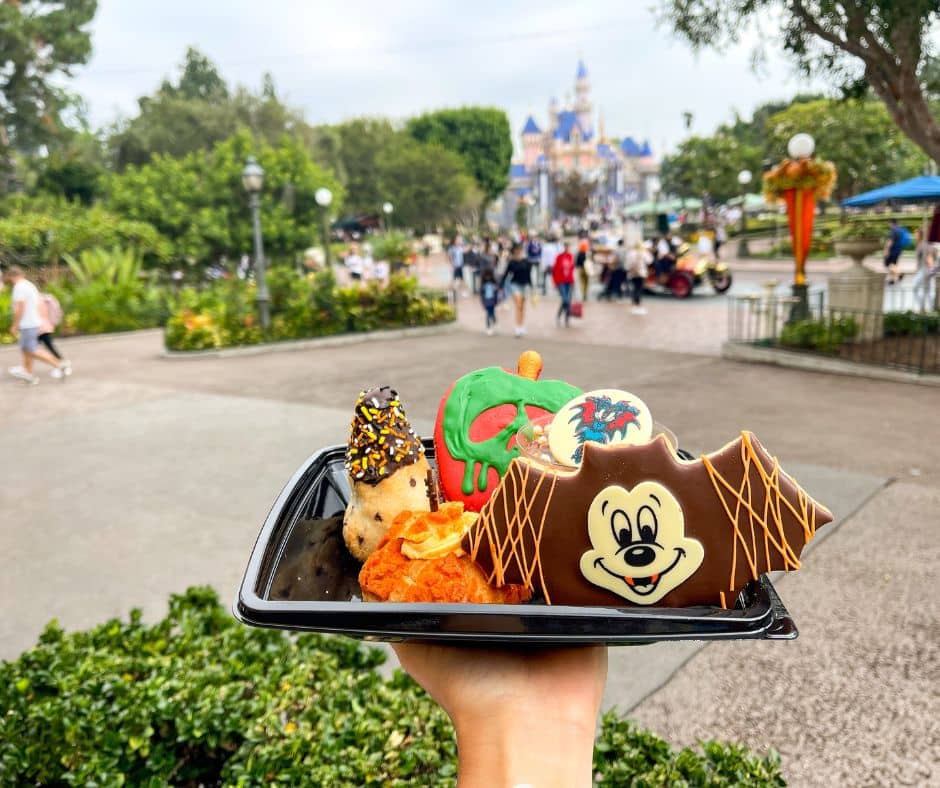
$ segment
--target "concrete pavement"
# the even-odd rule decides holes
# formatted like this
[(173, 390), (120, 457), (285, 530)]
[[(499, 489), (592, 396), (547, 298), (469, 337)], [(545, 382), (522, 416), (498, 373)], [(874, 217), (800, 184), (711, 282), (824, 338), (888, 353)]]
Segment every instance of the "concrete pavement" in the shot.
[[(709, 356), (666, 352), (618, 344), (606, 331), (580, 342), (549, 327), (524, 342), (468, 332), (266, 356), (175, 361), (159, 358), (159, 332), (62, 343), (77, 372), (65, 385), (46, 379), (37, 388), (0, 380), (0, 475), (0, 593), (5, 601), (0, 628), (0, 657), (12, 657), (33, 643), (46, 620), (56, 616), (66, 628), (85, 627), (139, 605), (151, 619), (163, 613), (167, 594), (195, 583), (212, 583), (226, 600), (231, 599), (262, 519), (283, 483), (312, 450), (344, 438), (354, 397), (361, 387), (378, 381), (397, 385), (419, 430), (427, 432), (446, 384), (471, 368), (498, 363), (509, 367), (524, 347), (537, 347), (546, 359), (545, 375), (564, 377), (584, 387), (607, 385), (635, 390), (691, 451), (713, 450), (734, 437), (737, 428), (751, 428), (812, 493), (833, 507), (840, 525), (811, 554), (804, 570), (781, 581), (780, 589), (803, 634), (798, 643), (678, 644), (613, 650), (607, 704), (630, 710), (677, 741), (697, 736), (740, 737), (758, 747), (774, 746), (784, 752), (797, 784), (843, 772), (829, 770), (834, 746), (808, 745), (813, 736), (811, 700), (823, 689), (826, 720), (819, 735), (831, 737), (837, 720), (843, 725), (837, 747), (847, 764), (864, 762), (868, 771), (837, 784), (875, 784), (882, 761), (869, 757), (874, 736), (892, 744), (892, 758), (919, 764), (933, 745), (926, 737), (903, 739), (890, 732), (900, 713), (923, 725), (925, 704), (937, 706), (937, 681), (915, 660), (934, 656), (922, 639), (937, 641), (937, 607), (924, 592), (937, 553), (932, 545), (940, 470), (936, 391), (919, 387), (736, 364)], [(872, 655), (881, 655), (896, 673), (871, 715), (860, 716), (854, 707), (866, 690), (850, 678), (873, 682)], [(650, 333), (678, 333), (676, 313), (650, 312)], [(745, 729), (770, 698), (785, 723)], [(899, 647), (916, 620), (921, 624), (918, 646)], [(0, 348), (0, 366), (14, 364), (15, 351)], [(843, 684), (812, 683), (823, 670)], [(886, 573), (895, 580), (874, 587)], [(711, 698), (704, 709), (694, 698)]]

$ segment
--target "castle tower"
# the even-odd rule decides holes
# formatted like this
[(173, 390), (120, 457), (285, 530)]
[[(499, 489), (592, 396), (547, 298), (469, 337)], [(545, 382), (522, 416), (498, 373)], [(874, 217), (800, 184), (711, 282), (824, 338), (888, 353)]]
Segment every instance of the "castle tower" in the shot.
[(590, 97), (590, 84), (584, 60), (579, 59), (577, 67), (575, 86), (575, 100), (573, 108), (577, 115), (578, 122), (587, 137), (593, 134), (592, 108)]
[(550, 135), (557, 127), (558, 123), (558, 116), (560, 109), (558, 98), (553, 96), (549, 102), (548, 113), (548, 126), (547, 131)]
[(538, 156), (541, 152), (543, 137), (543, 133), (530, 113), (527, 119), (521, 133), (523, 160), (527, 169), (531, 169), (534, 165)]

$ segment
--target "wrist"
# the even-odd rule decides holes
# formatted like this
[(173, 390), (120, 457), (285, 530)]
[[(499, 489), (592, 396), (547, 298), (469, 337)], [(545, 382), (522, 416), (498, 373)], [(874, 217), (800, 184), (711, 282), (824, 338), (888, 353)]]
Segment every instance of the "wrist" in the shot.
[(581, 712), (553, 706), (549, 708), (533, 709), (515, 708), (512, 713), (501, 711), (473, 719), (460, 717), (454, 721), (457, 734), (459, 788), (510, 788), (523, 784), (538, 788), (591, 786), (593, 770), (592, 764), (596, 719)]

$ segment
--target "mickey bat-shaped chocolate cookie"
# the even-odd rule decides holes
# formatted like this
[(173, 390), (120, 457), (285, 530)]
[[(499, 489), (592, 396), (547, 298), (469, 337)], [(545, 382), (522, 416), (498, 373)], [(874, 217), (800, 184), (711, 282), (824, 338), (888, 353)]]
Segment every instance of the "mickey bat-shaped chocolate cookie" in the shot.
[(749, 431), (715, 453), (683, 462), (663, 436), (643, 445), (604, 446), (586, 443), (581, 468), (566, 473), (523, 458), (516, 458), (463, 543), (468, 553), (485, 570), (492, 585), (522, 584), (543, 595), (548, 604), (613, 606), (654, 605), (673, 607), (716, 605), (732, 607), (743, 586), (766, 571), (798, 569), (800, 553), (819, 527), (832, 521), (832, 513), (814, 500), (786, 473)]

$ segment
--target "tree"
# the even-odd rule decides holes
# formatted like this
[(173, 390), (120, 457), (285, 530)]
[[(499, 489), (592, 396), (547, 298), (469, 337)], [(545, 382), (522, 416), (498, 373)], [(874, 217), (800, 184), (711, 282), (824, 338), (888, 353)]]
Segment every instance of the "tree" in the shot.
[[(379, 213), (384, 201), (391, 199), (385, 191), (379, 171), (378, 161), (392, 144), (396, 134), (388, 120), (376, 118), (357, 118), (334, 127), (338, 143), (338, 156), (348, 194), (346, 205), (348, 212), (356, 214), (366, 214)], [(397, 150), (404, 152), (404, 148), (398, 144)], [(386, 163), (390, 163), (389, 157), (385, 156)]]
[(207, 151), (195, 151), (181, 158), (158, 154), (147, 164), (112, 176), (109, 185), (108, 207), (123, 216), (150, 223), (174, 243), (174, 259), (206, 263), (224, 256), (238, 256), (252, 249), (252, 231), (247, 199), (241, 183), (241, 173), (247, 156), (254, 154), (265, 171), (265, 182), (261, 200), (262, 223), (266, 253), (274, 257), (292, 255), (311, 244), (319, 236), (320, 214), (313, 195), (322, 185), (334, 192), (334, 206), (341, 206), (344, 194), (342, 186), (313, 162), (301, 141), (285, 136), (275, 147), (243, 130)]
[(588, 207), (590, 197), (594, 190), (593, 184), (583, 179), (578, 172), (572, 171), (567, 176), (559, 178), (556, 182), (556, 196), (555, 203), (558, 210), (570, 216), (582, 216)]
[(766, 140), (770, 150), (785, 151), (787, 142), (797, 132), (810, 129), (816, 141), (816, 149), (821, 157), (833, 161), (837, 168), (838, 179), (834, 197), (840, 200), (875, 187), (914, 176), (923, 171), (927, 159), (914, 143), (900, 133), (883, 105), (873, 100), (819, 100), (814, 102), (797, 104), (769, 117), (766, 122)]
[(502, 194), (508, 185), (510, 166), (513, 148), (509, 121), (504, 111), (496, 108), (466, 107), (457, 109), (448, 109), (427, 113), (408, 121), (407, 130), (416, 140), (426, 143), (435, 143), (458, 154), (463, 159), (466, 170), (476, 181), (484, 196), (484, 202), (492, 201)]
[(168, 154), (175, 157), (183, 156), (193, 151), (206, 149), (244, 129), (274, 145), (284, 133), (307, 140), (311, 135), (311, 128), (304, 121), (302, 113), (286, 106), (278, 98), (273, 80), (269, 74), (264, 75), (259, 94), (241, 87), (231, 91), (213, 63), (195, 48), (189, 48), (180, 70), (180, 76), (176, 84), (165, 80), (154, 94), (138, 99), (139, 111), (138, 115), (115, 126), (110, 132), (108, 144), (114, 166), (120, 170), (129, 165), (145, 165), (155, 154)]
[(742, 144), (728, 134), (720, 132), (712, 137), (693, 136), (683, 141), (674, 154), (664, 157), (661, 168), (661, 178), (663, 189), (666, 193), (682, 197), (692, 197), (701, 198), (706, 192), (716, 202), (724, 202), (742, 192), (736, 176), (743, 169), (761, 172), (761, 156), (760, 149)]
[(159, 92), (163, 95), (208, 102), (225, 100), (229, 95), (228, 87), (215, 64), (207, 56), (191, 45), (186, 51), (179, 80), (175, 85), (167, 81), (162, 82)]
[(72, 133), (67, 142), (53, 147), (45, 158), (33, 160), (37, 170), (36, 191), (63, 197), (70, 202), (79, 202), (85, 205), (91, 204), (101, 193), (106, 171), (104, 164), (104, 157), (99, 140), (89, 132)]
[(929, 105), (929, 40), (940, 13), (940, 0), (661, 0), (662, 15), (677, 33), (696, 47), (721, 47), (738, 41), (760, 14), (773, 9), (781, 9), (782, 44), (806, 73), (828, 74), (855, 96), (868, 85), (883, 102), (897, 126), (935, 161), (940, 161), (940, 123)]
[(430, 230), (440, 224), (455, 220), (471, 199), (478, 201), (481, 195), (473, 179), (465, 172), (463, 160), (454, 153), (434, 144), (421, 144), (405, 133), (399, 132), (377, 154), (376, 169), (381, 192), (395, 207), (393, 219), (397, 225)]
[(10, 150), (32, 152), (61, 133), (60, 113), (72, 101), (69, 95), (61, 86), (62, 77), (72, 76), (72, 67), (86, 63), (91, 53), (91, 39), (88, 27), (97, 9), (97, 0), (6, 0), (0, 3), (0, 171), (8, 169)]

